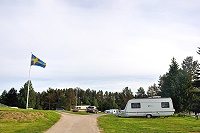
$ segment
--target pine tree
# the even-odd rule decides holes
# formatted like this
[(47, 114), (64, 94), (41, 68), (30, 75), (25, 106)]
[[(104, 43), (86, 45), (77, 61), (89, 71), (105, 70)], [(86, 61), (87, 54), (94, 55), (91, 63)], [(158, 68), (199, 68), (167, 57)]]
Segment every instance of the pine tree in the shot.
[(8, 92), (6, 96), (6, 105), (14, 107), (17, 107), (18, 105), (18, 101), (17, 90), (16, 90), (13, 88), (11, 88)]
[(5, 89), (2, 93), (2, 95), (0, 97), (0, 103), (5, 104), (6, 106), (7, 102), (6, 103), (7, 95), (7, 91)]
[(146, 98), (147, 96), (145, 93), (145, 91), (143, 87), (140, 87), (136, 93), (136, 98)]
[[(27, 81), (22, 88), (20, 88), (18, 99), (18, 103), (19, 107), (24, 108), (26, 108), (27, 97), (28, 83), (29, 81)], [(33, 86), (32, 88), (32, 84), (30, 80), (29, 92), (29, 103), (28, 101), (29, 108), (35, 108), (36, 102), (36, 91), (35, 93)]]
[(158, 95), (160, 91), (158, 87), (157, 87), (155, 83), (153, 85), (148, 87), (147, 93), (148, 97), (157, 96)]

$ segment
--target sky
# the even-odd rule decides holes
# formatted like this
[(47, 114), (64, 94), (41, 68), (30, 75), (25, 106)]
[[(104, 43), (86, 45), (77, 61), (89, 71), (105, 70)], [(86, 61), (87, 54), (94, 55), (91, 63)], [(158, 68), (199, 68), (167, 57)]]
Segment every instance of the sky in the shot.
[[(1, 60), (0, 65), (0, 94), (5, 90), (9, 91), (12, 87), (18, 90), (29, 80), (29, 69), (30, 71), (30, 77), (35, 91), (38, 92), (46, 91), (49, 87), (56, 89), (72, 88), (79, 87), (84, 90), (89, 89), (98, 91), (99, 90), (115, 92), (121, 92), (123, 88), (128, 87), (135, 93), (141, 86), (147, 91), (148, 87), (154, 84), (158, 84), (159, 76), (165, 74), (168, 70), (173, 56), (180, 65), (187, 56), (192, 56), (194, 60), (199, 60), (199, 56), (196, 52), (200, 46), (200, 0), (115, 0), (33, 0), (29, 1), (25, 0), (0, 0), (0, 54)], [(31, 57), (31, 52), (47, 64), (46, 68), (35, 66), (30, 67)]]

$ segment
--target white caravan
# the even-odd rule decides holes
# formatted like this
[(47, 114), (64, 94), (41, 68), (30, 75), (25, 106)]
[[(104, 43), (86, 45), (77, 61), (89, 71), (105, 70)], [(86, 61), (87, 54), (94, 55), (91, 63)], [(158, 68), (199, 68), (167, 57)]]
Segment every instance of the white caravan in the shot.
[(130, 117), (139, 116), (144, 116), (148, 118), (150, 118), (154, 116), (169, 116), (174, 114), (175, 110), (173, 107), (172, 99), (170, 98), (161, 98), (157, 96), (157, 97), (148, 98), (136, 99), (132, 99), (127, 102), (125, 109), (120, 112), (122, 113), (118, 115), (121, 116)]
[(109, 109), (111, 110), (106, 110), (103, 112), (110, 114), (114, 114), (114, 115), (118, 113), (120, 111), (117, 109)]

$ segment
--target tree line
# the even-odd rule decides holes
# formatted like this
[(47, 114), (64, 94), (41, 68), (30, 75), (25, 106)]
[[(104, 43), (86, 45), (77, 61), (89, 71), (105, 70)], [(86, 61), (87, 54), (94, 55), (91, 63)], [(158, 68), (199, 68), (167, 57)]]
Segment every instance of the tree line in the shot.
[[(144, 87), (139, 87), (135, 95), (131, 90), (131, 88), (127, 87), (123, 88), (121, 92), (111, 92), (99, 90), (99, 91), (88, 89), (84, 90), (78, 87), (74, 88), (54, 89), (49, 87), (47, 91), (39, 92), (35, 92), (31, 82), (30, 80), (29, 95), (29, 108), (48, 110), (54, 110), (57, 108), (62, 108), (68, 110), (74, 109), (76, 105), (93, 105), (97, 107), (101, 111), (109, 109), (124, 109), (129, 99), (136, 98), (145, 98), (155, 96), (168, 97), (172, 97), (174, 107), (177, 113), (182, 112), (187, 112), (192, 111), (196, 113), (200, 113), (200, 82), (199, 78), (200, 72), (199, 65), (198, 61), (194, 61), (192, 56), (187, 56), (180, 65), (180, 67), (175, 58), (172, 58), (171, 63), (167, 72), (159, 77), (158, 84), (154, 83), (153, 85), (149, 86), (147, 92), (145, 92)], [(10, 106), (22, 108), (26, 108), (26, 102), (28, 86), (28, 80), (20, 89), (18, 93), (15, 88), (11, 88), (8, 92), (5, 89), (2, 93), (0, 97), (0, 103)], [(200, 49), (199, 47), (197, 53), (200, 54)]]
[[(121, 93), (115, 92), (116, 93), (106, 91), (105, 93), (101, 90), (98, 91), (89, 89), (84, 90), (78, 87), (74, 88), (56, 89), (50, 88), (49, 87), (47, 91), (39, 92), (35, 92), (31, 82), (30, 81), (29, 94), (29, 108), (48, 110), (54, 110), (57, 108), (62, 108), (68, 110), (74, 109), (76, 105), (93, 105), (97, 107), (100, 111), (104, 111), (104, 110), (113, 108), (122, 109), (124, 108), (128, 100), (134, 98), (134, 96), (130, 88), (126, 87), (125, 87)], [(19, 92), (18, 93), (16, 89), (12, 88), (7, 92), (6, 90), (3, 91), (1, 96), (0, 97), (0, 103), (4, 104), (8, 106), (23, 108), (26, 108), (26, 102), (28, 86), (28, 80), (24, 85), (24, 86), (20, 88)]]

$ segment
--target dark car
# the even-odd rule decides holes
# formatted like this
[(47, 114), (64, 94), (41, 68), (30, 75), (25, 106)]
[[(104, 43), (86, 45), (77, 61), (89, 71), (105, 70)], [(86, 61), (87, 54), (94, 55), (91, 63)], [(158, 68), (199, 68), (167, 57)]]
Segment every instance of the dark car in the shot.
[(87, 114), (88, 112), (93, 113), (98, 113), (98, 109), (94, 106), (88, 106), (86, 109)]

